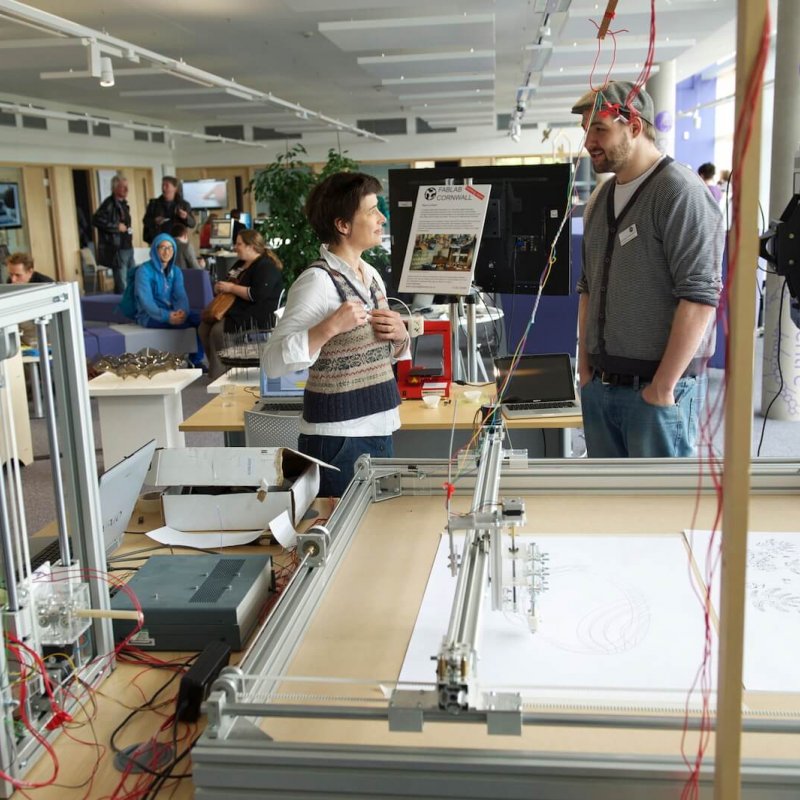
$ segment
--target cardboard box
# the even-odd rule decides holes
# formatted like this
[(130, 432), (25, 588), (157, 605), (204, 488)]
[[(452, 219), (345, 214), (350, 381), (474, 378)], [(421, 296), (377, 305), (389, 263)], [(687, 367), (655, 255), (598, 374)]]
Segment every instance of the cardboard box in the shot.
[(266, 529), (274, 518), (286, 510), (296, 526), (318, 494), (320, 467), (336, 469), (320, 461), (287, 448), (225, 447), (169, 448), (157, 451), (147, 480), (149, 484), (168, 487), (162, 496), (164, 525), (182, 531), (234, 531)]

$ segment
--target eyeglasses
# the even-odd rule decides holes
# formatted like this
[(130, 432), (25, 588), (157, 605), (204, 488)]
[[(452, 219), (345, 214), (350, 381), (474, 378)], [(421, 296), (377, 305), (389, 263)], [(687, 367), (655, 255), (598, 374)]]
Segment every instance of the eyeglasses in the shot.
[(157, 247), (158, 252), (159, 251), (164, 251), (168, 250), (170, 251), (174, 250), (173, 246), (169, 244), (162, 244)]

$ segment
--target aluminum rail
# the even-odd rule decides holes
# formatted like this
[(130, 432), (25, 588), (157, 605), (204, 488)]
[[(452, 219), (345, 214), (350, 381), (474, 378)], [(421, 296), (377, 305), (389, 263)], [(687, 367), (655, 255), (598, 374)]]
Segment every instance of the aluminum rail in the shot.
[[(638, 715), (541, 712), (523, 712), (522, 721), (524, 725), (564, 727), (632, 729), (649, 730), (699, 730), (710, 722), (699, 717), (685, 718), (681, 715)], [(387, 721), (389, 717), (389, 710), (358, 706), (307, 705), (260, 703), (256, 704), (232, 702), (225, 705), (222, 714), (234, 717), (239, 716), (305, 719)], [(794, 734), (800, 733), (800, 718), (744, 718), (742, 730), (749, 733)], [(457, 718), (458, 723), (486, 724), (487, 711), (471, 709), (462, 712)], [(452, 722), (452, 715), (444, 709), (425, 710), (425, 721), (429, 723)], [(713, 717), (710, 730), (715, 730)]]

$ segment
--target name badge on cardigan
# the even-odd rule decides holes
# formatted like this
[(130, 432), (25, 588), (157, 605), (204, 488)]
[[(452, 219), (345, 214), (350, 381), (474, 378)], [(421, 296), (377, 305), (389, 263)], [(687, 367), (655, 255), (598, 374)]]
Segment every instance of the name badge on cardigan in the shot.
[(638, 232), (635, 224), (634, 223), (620, 232), (619, 237), (620, 245), (623, 246), (633, 239), (637, 238)]

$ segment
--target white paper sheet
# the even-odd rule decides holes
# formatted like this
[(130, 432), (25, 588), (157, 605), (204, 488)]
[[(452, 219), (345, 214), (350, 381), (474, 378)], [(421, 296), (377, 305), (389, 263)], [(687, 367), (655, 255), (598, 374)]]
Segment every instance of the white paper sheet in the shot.
[(264, 530), (211, 532), (185, 532), (166, 526), (147, 532), (147, 536), (162, 544), (174, 546), (182, 546), (205, 549), (215, 549), (236, 546), (251, 543), (263, 535)]
[(297, 532), (294, 528), (289, 516), (288, 512), (285, 511), (270, 522), (269, 526), (272, 536), (283, 548), (288, 549), (295, 546), (297, 537)]
[[(500, 688), (521, 690), (525, 698), (621, 699), (672, 704), (685, 702), (701, 662), (705, 628), (702, 609), (689, 581), (688, 555), (681, 535), (667, 536), (635, 536), (559, 535), (534, 538), (540, 549), (550, 557), (549, 590), (539, 597), (540, 622), (537, 632), (531, 633), (525, 620), (503, 612), (493, 612), (487, 593), (478, 649), (478, 675), (482, 689)], [(447, 627), (455, 583), (447, 567), (447, 538), (443, 536), (401, 673), (400, 681), (432, 683), (435, 679), (435, 666), (430, 659), (437, 654)], [(521, 536), (517, 542), (528, 542), (535, 537)]]
[[(800, 692), (800, 573), (800, 533), (748, 532), (743, 680), (745, 688), (753, 691)], [(722, 535), (717, 531), (712, 555), (707, 551), (712, 532), (705, 530), (689, 530), (686, 534), (701, 574), (706, 576), (709, 560), (717, 557)], [(712, 581), (711, 601), (718, 615), (720, 607), (721, 566), (717, 560)]]

